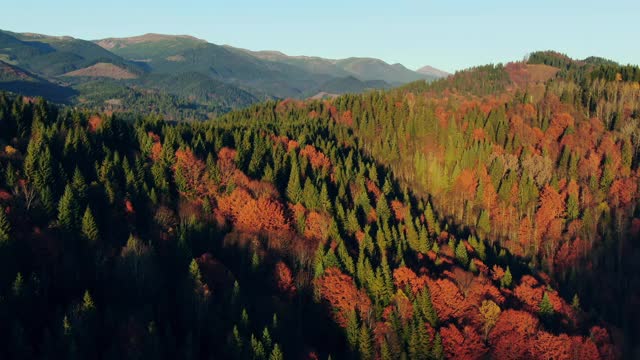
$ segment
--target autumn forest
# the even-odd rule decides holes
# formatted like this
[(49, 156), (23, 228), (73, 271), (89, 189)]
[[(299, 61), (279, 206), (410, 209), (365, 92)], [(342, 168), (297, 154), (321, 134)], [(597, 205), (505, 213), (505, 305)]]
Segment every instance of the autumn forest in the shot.
[(596, 57), (575, 60), (553, 51), (531, 53), (525, 61), (471, 68), (435, 81), (418, 80), (396, 88), (313, 99), (275, 99), (239, 108), (205, 121), (167, 120), (161, 111), (138, 110), (133, 114), (86, 106), (72, 106), (14, 93), (0, 93), (0, 358), (6, 359), (465, 359), (630, 359), (640, 357), (640, 169), (640, 69)]

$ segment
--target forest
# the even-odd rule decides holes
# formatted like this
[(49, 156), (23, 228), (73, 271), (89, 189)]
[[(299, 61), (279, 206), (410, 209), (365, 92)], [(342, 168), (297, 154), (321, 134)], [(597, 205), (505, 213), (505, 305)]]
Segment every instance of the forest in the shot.
[(579, 62), (554, 52), (538, 52), (522, 62), (476, 67), (430, 83), (419, 81), (395, 89), (345, 95), (329, 100), (281, 100), (262, 103), (202, 122), (177, 122), (142, 109), (133, 116), (51, 104), (44, 99), (0, 94), (0, 338), (0, 358), (13, 359), (398, 359), (629, 359), (639, 356), (640, 284), (640, 211), (638, 205), (640, 89), (639, 69), (592, 57)]

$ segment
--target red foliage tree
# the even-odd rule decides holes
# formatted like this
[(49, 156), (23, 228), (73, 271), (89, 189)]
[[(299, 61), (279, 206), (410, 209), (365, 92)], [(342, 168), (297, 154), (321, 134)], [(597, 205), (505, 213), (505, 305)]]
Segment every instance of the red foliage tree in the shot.
[(293, 282), (293, 278), (292, 273), (289, 267), (283, 262), (279, 260), (275, 267), (275, 277), (277, 284), (278, 289), (282, 292), (289, 295), (293, 294), (297, 290)]
[(509, 309), (502, 312), (489, 336), (493, 358), (500, 359), (523, 359), (532, 358), (532, 352), (531, 345), (538, 331), (539, 323), (538, 319), (527, 312)]
[(430, 280), (428, 282), (433, 304), (440, 321), (445, 322), (457, 317), (464, 312), (466, 308), (463, 296), (456, 285), (450, 279), (439, 279), (434, 281)]
[(398, 289), (404, 289), (408, 286), (411, 290), (414, 295), (418, 293), (426, 284), (426, 278), (422, 276), (418, 277), (412, 270), (404, 266), (399, 268), (395, 269), (393, 273), (394, 283)]
[(462, 332), (453, 324), (449, 324), (449, 325), (440, 329), (445, 355), (446, 359), (456, 359), (467, 360), (484, 359), (487, 349), (480, 335), (472, 328), (468, 326), (465, 326)]
[(176, 174), (176, 178), (179, 179), (182, 184), (182, 194), (193, 200), (200, 199), (209, 194), (214, 189), (214, 185), (210, 180), (204, 162), (197, 158), (190, 149), (182, 150), (180, 149), (175, 152), (176, 161), (173, 168)]
[(371, 302), (367, 294), (356, 287), (351, 277), (342, 273), (338, 268), (328, 268), (322, 277), (316, 279), (316, 284), (323, 299), (327, 300), (336, 311), (334, 313), (336, 321), (341, 327), (346, 327), (349, 312), (356, 310), (359, 312), (362, 319), (368, 319), (371, 311)]
[(331, 163), (329, 159), (326, 155), (319, 151), (312, 145), (307, 145), (302, 149), (300, 150), (299, 154), (309, 159), (309, 161), (313, 169), (321, 169), (321, 168), (329, 170), (331, 167)]

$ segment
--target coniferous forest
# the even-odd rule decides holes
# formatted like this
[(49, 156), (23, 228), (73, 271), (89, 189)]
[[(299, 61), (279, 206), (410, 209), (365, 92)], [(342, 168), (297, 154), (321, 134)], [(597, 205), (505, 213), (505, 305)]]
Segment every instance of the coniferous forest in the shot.
[(105, 113), (89, 107), (61, 105), (15, 93), (0, 94), (0, 359), (611, 359), (640, 357), (640, 261), (639, 153), (640, 147), (640, 69), (593, 57), (579, 61), (555, 52), (537, 52), (525, 61), (472, 68), (433, 82), (418, 81), (394, 89), (344, 95), (330, 99), (270, 101), (235, 110), (207, 121), (165, 121), (161, 112)]

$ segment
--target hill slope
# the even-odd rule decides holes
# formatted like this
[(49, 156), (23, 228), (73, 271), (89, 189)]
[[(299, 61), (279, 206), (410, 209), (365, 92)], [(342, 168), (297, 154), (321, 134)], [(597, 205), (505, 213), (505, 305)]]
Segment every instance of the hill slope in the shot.
[(288, 358), (575, 359), (615, 359), (637, 355), (638, 307), (640, 217), (638, 213), (640, 89), (634, 76), (639, 70), (600, 61), (596, 65), (539, 53), (527, 63), (479, 66), (429, 84), (421, 80), (397, 89), (339, 96), (331, 99), (270, 101), (232, 112), (206, 123), (170, 123), (153, 116), (138, 116), (135, 123), (76, 109), (62, 111), (41, 101), (24, 103), (21, 97), (0, 96), (0, 218), (0, 310), (7, 320), (0, 325), (0, 337), (15, 339), (0, 349), (3, 357), (94, 358), (109, 352), (113, 357), (228, 358)]

